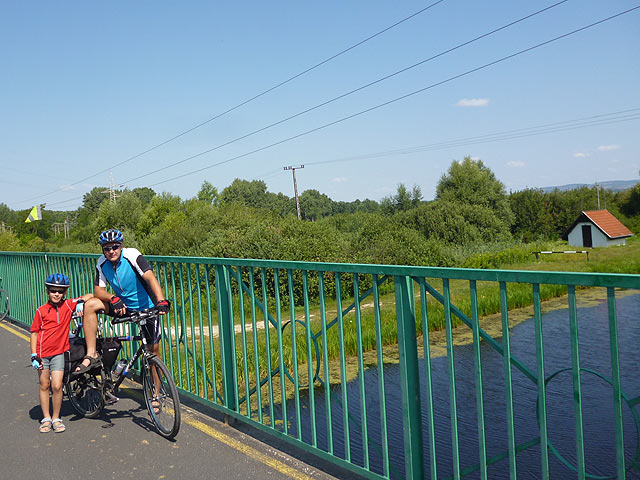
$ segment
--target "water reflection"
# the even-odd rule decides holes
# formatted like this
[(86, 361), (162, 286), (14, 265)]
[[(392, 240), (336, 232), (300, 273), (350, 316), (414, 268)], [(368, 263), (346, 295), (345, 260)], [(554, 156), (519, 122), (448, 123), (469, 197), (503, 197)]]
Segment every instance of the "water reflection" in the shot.
[[(581, 376), (585, 456), (588, 473), (601, 476), (615, 476), (615, 426), (613, 422), (613, 389), (602, 377), (585, 372)], [(479, 464), (478, 428), (472, 345), (455, 347), (454, 354), (455, 363), (460, 463), (463, 469)], [(481, 348), (487, 457), (499, 455), (508, 449), (503, 357), (483, 341)], [(549, 440), (566, 461), (575, 465), (575, 425), (571, 370), (558, 373), (548, 384), (547, 404)], [(640, 310), (640, 294), (619, 298), (617, 304), (621, 379), (623, 391), (630, 399), (640, 395), (640, 381), (637, 370), (640, 360), (640, 332), (637, 321)], [(583, 369), (591, 369), (611, 379), (608, 312), (605, 302), (594, 307), (579, 309), (578, 317), (580, 362)], [(333, 454), (346, 459), (344, 423), (348, 423), (348, 435), (351, 447), (349, 453), (352, 462), (364, 465), (359, 379), (347, 386), (348, 420), (344, 421), (341, 386), (331, 387), (331, 430)], [(438, 478), (452, 475), (452, 449), (447, 358), (432, 358), (432, 379), (434, 398), (435, 440)], [(399, 365), (384, 365), (388, 438), (391, 478), (404, 478), (404, 456)], [(566, 309), (543, 314), (543, 335), (546, 377), (571, 366), (569, 315)], [(512, 372), (515, 435), (516, 445), (536, 438), (539, 432), (535, 413), (537, 385), (515, 368)], [(364, 373), (369, 456), (372, 470), (382, 472), (382, 440), (378, 388), (378, 369), (372, 368)], [(513, 328), (510, 336), (512, 354), (535, 373), (535, 337), (534, 320), (530, 319)], [(519, 478), (540, 478), (540, 446), (536, 444), (516, 456), (517, 471)], [(315, 391), (315, 410), (318, 448), (329, 451), (324, 390), (318, 387)], [(624, 439), (627, 467), (632, 463), (638, 447), (638, 434), (634, 420), (627, 405), (623, 405)], [(425, 375), (424, 362), (420, 362), (423, 430), (425, 444), (426, 472), (430, 471)], [(577, 478), (576, 474), (565, 466), (554, 455), (549, 456), (551, 478)], [(308, 403), (302, 399), (302, 440), (312, 444)], [(509, 478), (508, 458), (489, 466), (489, 478)], [(289, 424), (295, 436), (295, 410), (292, 402), (288, 407)], [(465, 478), (480, 478), (476, 471)]]

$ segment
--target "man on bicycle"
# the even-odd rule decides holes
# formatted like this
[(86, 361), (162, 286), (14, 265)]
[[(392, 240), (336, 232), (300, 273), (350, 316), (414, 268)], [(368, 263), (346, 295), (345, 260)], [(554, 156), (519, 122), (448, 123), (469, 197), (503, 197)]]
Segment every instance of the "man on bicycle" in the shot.
[[(94, 297), (85, 303), (84, 312), (84, 327), (87, 349), (87, 355), (76, 372), (86, 372), (101, 362), (96, 351), (97, 313), (103, 312), (112, 317), (126, 316), (127, 310), (142, 310), (156, 306), (162, 315), (169, 311), (169, 303), (165, 298), (161, 287), (148, 262), (136, 248), (123, 248), (124, 235), (119, 230), (111, 229), (100, 233), (99, 240), (104, 254), (97, 261), (94, 285)], [(159, 354), (159, 344), (161, 333), (160, 322), (157, 317), (154, 322), (148, 322), (145, 326), (148, 336), (152, 341), (151, 348), (154, 354)], [(107, 285), (111, 286), (114, 294), (107, 292)]]

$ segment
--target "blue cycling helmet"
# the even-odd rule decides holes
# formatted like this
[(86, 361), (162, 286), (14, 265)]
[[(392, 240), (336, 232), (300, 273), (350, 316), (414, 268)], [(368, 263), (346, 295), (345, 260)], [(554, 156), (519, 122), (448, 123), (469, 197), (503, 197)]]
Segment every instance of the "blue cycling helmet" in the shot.
[(104, 245), (110, 243), (122, 243), (124, 238), (123, 233), (116, 229), (111, 229), (104, 231), (100, 234), (99, 239), (99, 244)]
[(55, 273), (48, 276), (45, 281), (45, 285), (49, 287), (56, 287), (54, 286), (60, 287), (67, 288), (71, 285), (69, 279), (65, 274)]

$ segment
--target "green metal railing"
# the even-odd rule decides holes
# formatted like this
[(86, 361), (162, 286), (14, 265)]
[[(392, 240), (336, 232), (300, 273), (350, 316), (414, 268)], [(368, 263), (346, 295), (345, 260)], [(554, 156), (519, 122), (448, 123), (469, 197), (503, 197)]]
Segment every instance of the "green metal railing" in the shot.
[[(636, 431), (640, 425), (634, 408), (640, 401), (622, 390), (616, 294), (618, 289), (640, 289), (640, 276), (630, 275), (483, 270), (208, 258), (148, 256), (173, 309), (163, 320), (162, 352), (182, 393), (366, 478), (459, 478), (472, 472), (486, 480), (493, 465), (499, 464), (516, 479), (518, 453), (535, 448), (540, 478), (550, 478), (550, 457), (577, 478), (624, 478), (628, 471), (640, 472), (639, 450), (625, 452), (624, 405), (629, 408)], [(97, 255), (0, 252), (0, 278), (11, 299), (10, 318), (29, 326), (34, 310), (46, 300), (42, 283), (47, 274), (60, 271), (71, 277), (70, 297), (91, 292)], [(613, 410), (607, 419), (615, 429), (615, 457), (611, 474), (591, 473), (585, 451), (582, 387), (584, 375), (595, 375), (612, 388)], [(575, 440), (573, 454), (567, 459), (549, 439), (547, 383), (565, 371), (571, 373), (572, 415)], [(577, 299), (584, 286), (606, 291), (609, 339), (603, 338), (599, 358), (586, 358), (580, 351), (580, 314)], [(543, 330), (543, 299), (566, 293), (570, 364), (548, 375)], [(534, 359), (520, 359), (511, 352), (509, 321), (514, 307), (532, 304)], [(485, 381), (499, 375), (505, 407), (501, 428), (505, 438), (500, 454), (489, 446)], [(515, 419), (519, 401), (514, 377), (530, 380), (536, 407), (529, 414), (537, 418), (537, 432), (518, 432)], [(471, 333), (473, 398), (459, 396), (460, 380), (454, 345), (460, 333)], [(435, 342), (430, 339), (430, 328), (444, 331), (446, 390), (435, 387)], [(469, 425), (462, 429), (458, 423), (461, 409), (475, 409), (474, 455), (464, 454)], [(501, 371), (487, 371), (483, 366), (487, 347), (503, 358)], [(499, 328), (493, 336), (480, 326), (482, 318), (492, 312), (500, 316)], [(445, 402), (448, 406), (448, 426), (444, 429), (435, 412)], [(387, 363), (397, 364), (400, 379), (384, 377)], [(401, 422), (402, 439), (394, 437), (394, 422)], [(450, 446), (443, 455), (440, 439), (446, 438)], [(389, 399), (395, 394), (400, 404)]]

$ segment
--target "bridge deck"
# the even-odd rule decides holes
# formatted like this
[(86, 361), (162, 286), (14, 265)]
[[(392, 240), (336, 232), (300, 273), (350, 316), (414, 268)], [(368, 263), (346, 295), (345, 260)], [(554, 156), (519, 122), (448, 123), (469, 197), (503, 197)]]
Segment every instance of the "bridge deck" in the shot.
[(38, 423), (42, 416), (39, 404), (37, 378), (28, 361), (29, 348), (28, 332), (2, 321), (0, 325), (0, 403), (2, 467), (1, 478), (47, 478), (55, 480), (130, 478), (145, 479), (167, 479), (222, 478), (228, 480), (266, 477), (279, 480), (297, 479), (302, 480), (335, 478), (257, 440), (217, 420), (186, 407), (183, 411), (181, 431), (175, 441), (167, 441), (155, 432), (145, 409), (139, 404), (139, 387), (133, 383), (123, 390), (122, 399), (114, 405), (107, 407), (100, 418), (92, 420), (78, 417), (65, 398), (61, 416), (68, 429), (63, 433), (38, 433)]

